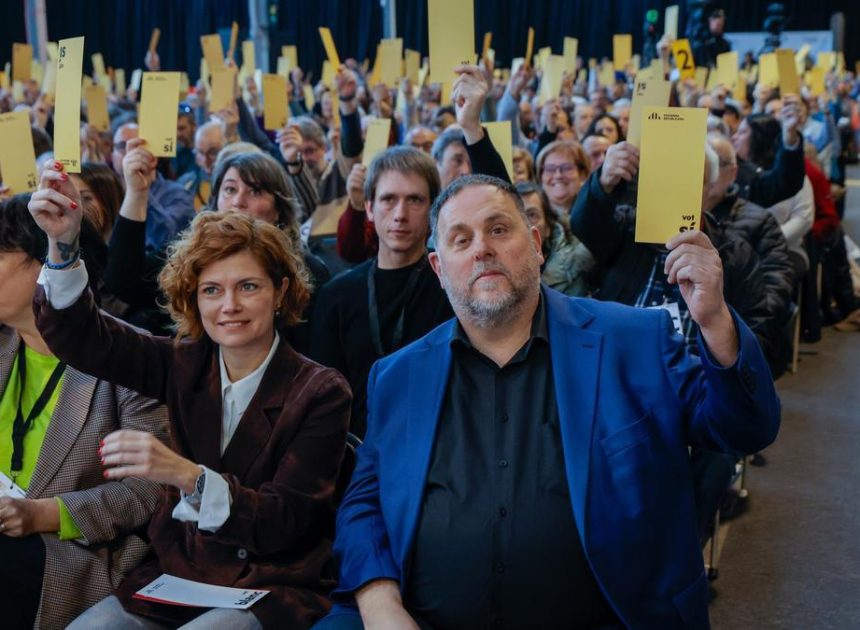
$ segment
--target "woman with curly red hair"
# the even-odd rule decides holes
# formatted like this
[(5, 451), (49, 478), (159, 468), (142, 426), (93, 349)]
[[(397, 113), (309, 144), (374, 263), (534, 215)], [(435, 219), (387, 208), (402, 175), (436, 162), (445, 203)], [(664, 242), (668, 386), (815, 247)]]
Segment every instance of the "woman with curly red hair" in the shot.
[[(38, 327), (52, 351), (71, 366), (163, 402), (168, 406), (173, 448), (167, 448), (146, 432), (120, 431), (107, 435), (100, 450), (107, 479), (119, 479), (131, 475), (166, 484), (166, 494), (148, 529), (155, 556), (130, 573), (114, 594), (80, 616), (70, 627), (170, 627), (184, 623), (190, 628), (308, 627), (328, 610), (327, 592), (333, 585), (327, 573), (334, 514), (333, 495), (349, 421), (350, 391), (342, 376), (297, 354), (279, 334), (276, 323), (295, 324), (309, 298), (299, 252), (274, 224), (235, 212), (201, 213), (171, 249), (158, 280), (177, 331), (176, 339), (147, 336), (99, 312), (85, 287), (87, 271), (79, 260), (80, 198), (59, 164), (43, 171), (41, 186), (28, 204), (32, 215), (49, 238), (49, 252), (34, 305)], [(188, 608), (134, 599), (133, 594), (163, 573), (210, 584), (272, 591), (248, 611)]]

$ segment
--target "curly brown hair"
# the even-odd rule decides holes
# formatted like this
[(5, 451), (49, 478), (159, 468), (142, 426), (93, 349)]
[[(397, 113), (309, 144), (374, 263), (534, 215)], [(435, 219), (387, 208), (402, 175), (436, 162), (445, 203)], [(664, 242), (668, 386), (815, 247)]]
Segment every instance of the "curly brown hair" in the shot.
[(197, 291), (200, 275), (208, 265), (247, 250), (264, 268), (277, 289), (285, 278), (290, 283), (275, 313), (276, 323), (279, 327), (290, 326), (299, 322), (310, 297), (307, 272), (301, 256), (285, 233), (273, 225), (234, 211), (219, 213), (204, 212), (197, 215), (188, 229), (168, 248), (168, 259), (158, 278), (160, 287), (166, 299), (164, 306), (175, 323), (178, 338), (200, 339), (204, 331), (197, 303)]

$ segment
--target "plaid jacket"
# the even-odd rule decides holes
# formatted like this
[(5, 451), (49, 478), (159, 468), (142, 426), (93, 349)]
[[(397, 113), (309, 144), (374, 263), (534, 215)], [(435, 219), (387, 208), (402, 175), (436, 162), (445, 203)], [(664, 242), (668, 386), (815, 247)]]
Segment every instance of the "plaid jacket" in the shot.
[[(47, 551), (41, 602), (36, 622), (36, 628), (63, 628), (80, 613), (110, 594), (126, 573), (138, 564), (148, 551), (148, 546), (140, 536), (156, 508), (161, 492), (159, 484), (133, 478), (106, 483), (98, 454), (99, 442), (106, 434), (121, 428), (149, 431), (167, 441), (167, 416), (165, 407), (126, 389), (67, 368), (54, 414), (44, 440), (27, 495), (31, 499), (60, 496), (84, 537), (73, 541), (61, 541), (55, 533), (41, 534)], [(11, 374), (20, 341), (16, 331), (0, 324), (0, 393), (4, 390)]]

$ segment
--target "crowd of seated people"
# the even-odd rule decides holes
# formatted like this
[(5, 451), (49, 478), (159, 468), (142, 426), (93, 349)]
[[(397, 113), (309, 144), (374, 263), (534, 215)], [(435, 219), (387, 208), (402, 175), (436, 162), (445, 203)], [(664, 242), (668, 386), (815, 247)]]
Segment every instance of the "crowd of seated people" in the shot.
[[(860, 331), (860, 296), (851, 242), (843, 226), (845, 173), (860, 125), (860, 77), (828, 73), (825, 94), (784, 94), (751, 81), (745, 100), (672, 76), (671, 104), (709, 109), (700, 228), (660, 246), (635, 242), (640, 151), (628, 141), (633, 70), (619, 71), (613, 85), (599, 86), (597, 72), (566, 74), (558, 98), (540, 97), (541, 70), (528, 63), (505, 75), (488, 60), (458, 67), (447, 104), (438, 84), (372, 85), (369, 71), (350, 58), (307, 108), (303, 70), (294, 68), (289, 81), (291, 119), (276, 134), (263, 130), (261, 97), (251, 77), (226, 110), (207, 111), (207, 85), (200, 81), (179, 108), (176, 158), (156, 158), (137, 127), (135, 91), (110, 96), (111, 133), (81, 125), (82, 172), (69, 174), (51, 154), (52, 105), (30, 85), (21, 103), (0, 89), (0, 111), (30, 110), (40, 178), (37, 192), (13, 196), (0, 185), (0, 467), (27, 495), (0, 501), (0, 585), (9, 628), (348, 628), (563, 627), (573, 617), (587, 627), (706, 627), (708, 597), (701, 556), (741, 458), (769, 446), (780, 418), (773, 384), (791, 365), (796, 320), (806, 342), (819, 341), (824, 325), (841, 332)], [(134, 594), (163, 573), (201, 582), (270, 592), (249, 610), (201, 609), (143, 601)], [(375, 117), (392, 119), (389, 146), (364, 166), (365, 128)], [(511, 173), (483, 123), (511, 122)], [(339, 489), (343, 466), (356, 464), (351, 485)], [(365, 440), (352, 463), (346, 434)]]

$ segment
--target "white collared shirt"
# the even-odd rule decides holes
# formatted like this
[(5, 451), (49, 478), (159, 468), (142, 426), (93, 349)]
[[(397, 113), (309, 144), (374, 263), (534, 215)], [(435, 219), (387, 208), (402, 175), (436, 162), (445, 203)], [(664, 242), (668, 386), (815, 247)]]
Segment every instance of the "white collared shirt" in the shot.
[[(249, 375), (235, 382), (229, 380), (221, 351), (219, 357), (222, 403), (222, 419), (220, 453), (224, 453), (237, 428), (243, 414), (257, 390), (280, 342), (277, 331), (270, 350), (262, 364)], [(185, 493), (180, 490), (181, 498), (172, 512), (172, 517), (178, 520), (197, 522), (199, 529), (215, 533), (230, 516), (231, 498), (229, 486), (221, 475), (204, 466), (200, 467), (206, 479), (199, 509), (187, 501)], [(53, 270), (43, 267), (37, 282), (44, 287), (48, 301), (55, 310), (67, 308), (76, 302), (87, 286), (88, 276), (85, 264), (81, 261), (73, 267), (66, 270)]]

